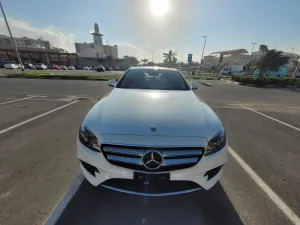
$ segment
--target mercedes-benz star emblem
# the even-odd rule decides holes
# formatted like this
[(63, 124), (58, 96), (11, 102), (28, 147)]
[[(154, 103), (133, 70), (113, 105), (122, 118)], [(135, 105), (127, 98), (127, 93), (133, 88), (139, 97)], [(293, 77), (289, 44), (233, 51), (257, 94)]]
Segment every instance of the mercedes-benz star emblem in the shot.
[(143, 165), (148, 169), (153, 170), (158, 169), (163, 163), (163, 157), (160, 152), (151, 150), (146, 152), (145, 153), (142, 158)]
[(154, 126), (153, 126), (149, 129), (151, 129), (151, 131), (155, 132), (156, 131), (156, 127)]

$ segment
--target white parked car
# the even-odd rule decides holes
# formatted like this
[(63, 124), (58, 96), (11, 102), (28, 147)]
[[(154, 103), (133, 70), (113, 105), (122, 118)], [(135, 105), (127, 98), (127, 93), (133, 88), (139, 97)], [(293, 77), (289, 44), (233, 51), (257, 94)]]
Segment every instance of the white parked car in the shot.
[(74, 66), (70, 65), (69, 67), (68, 65), (68, 70), (76, 70)]
[(98, 102), (88, 113), (81, 124), (77, 141), (77, 157), (80, 162), (81, 169), (86, 179), (94, 186), (100, 185), (113, 190), (133, 194), (149, 196), (159, 196), (186, 193), (203, 189), (207, 190), (214, 186), (221, 177), (223, 165), (227, 162), (227, 144), (225, 131), (220, 120), (210, 107), (197, 97), (193, 91), (198, 88), (197, 83), (188, 84), (183, 75), (176, 69), (148, 67), (137, 67), (128, 69), (118, 82), (110, 80), (108, 85), (113, 86), (113, 90)]
[(4, 62), (3, 62), (5, 70), (6, 69), (17, 69), (18, 68), (17, 64), (16, 64), (12, 61), (6, 61)]
[(89, 70), (89, 67), (88, 66), (84, 66), (83, 69), (84, 70)]
[(41, 63), (37, 63), (36, 65), (36, 69), (39, 70), (43, 70), (47, 69), (47, 66), (45, 64)]

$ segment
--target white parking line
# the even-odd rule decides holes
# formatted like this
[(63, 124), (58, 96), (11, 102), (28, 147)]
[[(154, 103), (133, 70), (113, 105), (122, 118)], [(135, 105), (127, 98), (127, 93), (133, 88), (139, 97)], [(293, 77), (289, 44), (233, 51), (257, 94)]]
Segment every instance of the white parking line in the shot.
[(256, 113), (272, 120), (282, 124), (296, 130), (300, 132), (300, 128), (294, 126), (279, 120), (267, 115), (262, 113), (250, 108), (243, 105), (239, 105), (242, 107), (246, 109)]
[(300, 219), (296, 214), (296, 213), (292, 211), (276, 193), (258, 176), (251, 168), (232, 148), (228, 146), (228, 150), (229, 152), (241, 166), (256, 183), (256, 184), (262, 188), (262, 189), (268, 196), (273, 202), (287, 217), (293, 224), (298, 225), (300, 224)]
[(58, 220), (62, 214), (65, 209), (68, 205), (72, 198), (76, 193), (84, 179), (83, 175), (80, 173), (77, 177), (73, 183), (58, 203), (54, 208), (52, 212), (51, 212), (49, 216), (44, 223), (44, 225), (55, 225)]
[(15, 102), (23, 101), (24, 100), (31, 99), (37, 96), (29, 96), (29, 97), (18, 99), (6, 102), (0, 103), (0, 105), (3, 105)]
[(76, 101), (69, 103), (65, 105), (59, 107), (47, 112), (32, 118), (15, 125), (12, 126), (0, 131), (0, 135), (6, 132), (16, 128), (32, 121), (42, 117), (59, 110), (63, 108), (67, 107), (78, 102), (80, 100), (76, 100)]

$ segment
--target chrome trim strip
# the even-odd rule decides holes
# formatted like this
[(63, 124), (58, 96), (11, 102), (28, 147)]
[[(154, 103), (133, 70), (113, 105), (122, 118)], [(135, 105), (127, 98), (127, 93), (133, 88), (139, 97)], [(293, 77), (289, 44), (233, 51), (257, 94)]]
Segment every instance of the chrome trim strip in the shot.
[(119, 156), (107, 154), (108, 155), (106, 155), (109, 160), (114, 161), (122, 162), (132, 164), (138, 165), (142, 165), (141, 159), (139, 158), (133, 158), (121, 156)]
[(200, 150), (187, 150), (181, 149), (183, 150), (178, 150), (166, 151), (162, 151), (163, 158), (164, 157), (170, 157), (177, 156), (181, 156), (200, 155), (204, 152), (203, 151), (199, 149)]
[(143, 156), (144, 152), (143, 150), (138, 150), (126, 148), (121, 148), (108, 146), (104, 146), (106, 147), (103, 147), (103, 151), (111, 153), (117, 153), (121, 154), (128, 155)]
[(112, 187), (105, 185), (101, 185), (101, 186), (106, 188), (112, 190), (124, 193), (136, 195), (142, 196), (153, 197), (167, 196), (174, 195), (184, 194), (194, 192), (200, 190), (201, 190), (201, 188), (197, 188), (181, 191), (172, 192), (164, 193), (159, 193), (155, 194), (147, 193), (137, 192), (121, 189)]
[(185, 164), (194, 163), (196, 163), (198, 160), (198, 158), (184, 158), (182, 159), (164, 159), (162, 167), (163, 166), (179, 165)]
[[(156, 145), (144, 145), (128, 144), (120, 143), (106, 142), (102, 142), (101, 145), (113, 145), (117, 146), (117, 145), (121, 146), (134, 147), (140, 147), (153, 148), (157, 149), (160, 148), (161, 150), (175, 148), (204, 148), (205, 150), (206, 146), (207, 145), (186, 145), (182, 146), (172, 145), (162, 145), (164, 146), (159, 145), (155, 146)], [(176, 137), (172, 136), (170, 137), (174, 137), (174, 138)], [(204, 137), (199, 137), (202, 138)]]

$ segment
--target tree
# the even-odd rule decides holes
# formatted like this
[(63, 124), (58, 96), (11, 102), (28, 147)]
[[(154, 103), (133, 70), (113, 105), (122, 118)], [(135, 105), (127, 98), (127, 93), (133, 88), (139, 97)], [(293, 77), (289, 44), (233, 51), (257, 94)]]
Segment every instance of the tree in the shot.
[(260, 44), (259, 51), (261, 52), (265, 55), (268, 51), (268, 47), (266, 45), (262, 44), (261, 46)]
[(125, 61), (127, 69), (128, 68), (131, 66), (137, 66), (139, 62), (136, 57), (132, 56), (125, 55), (124, 57), (123, 55), (123, 60)]
[(164, 60), (164, 64), (169, 65), (176, 64), (177, 62), (177, 52), (174, 52), (171, 50), (170, 49), (168, 53), (163, 53)]
[(123, 58), (126, 62), (127, 67), (129, 67), (129, 62), (130, 56), (126, 55), (124, 56), (123, 57)]
[(260, 71), (259, 77), (263, 77), (265, 70), (276, 71), (280, 68), (280, 66), (284, 65), (288, 63), (290, 58), (288, 56), (284, 56), (282, 51), (278, 51), (274, 49), (270, 50), (267, 49), (269, 48), (265, 45), (261, 45), (259, 49), (264, 54), (258, 62), (258, 66)]
[(143, 65), (147, 65), (146, 64), (148, 61), (149, 60), (145, 58), (140, 60), (143, 62)]
[(129, 56), (130, 65), (133, 66), (137, 66), (139, 62), (136, 57), (132, 56)]

